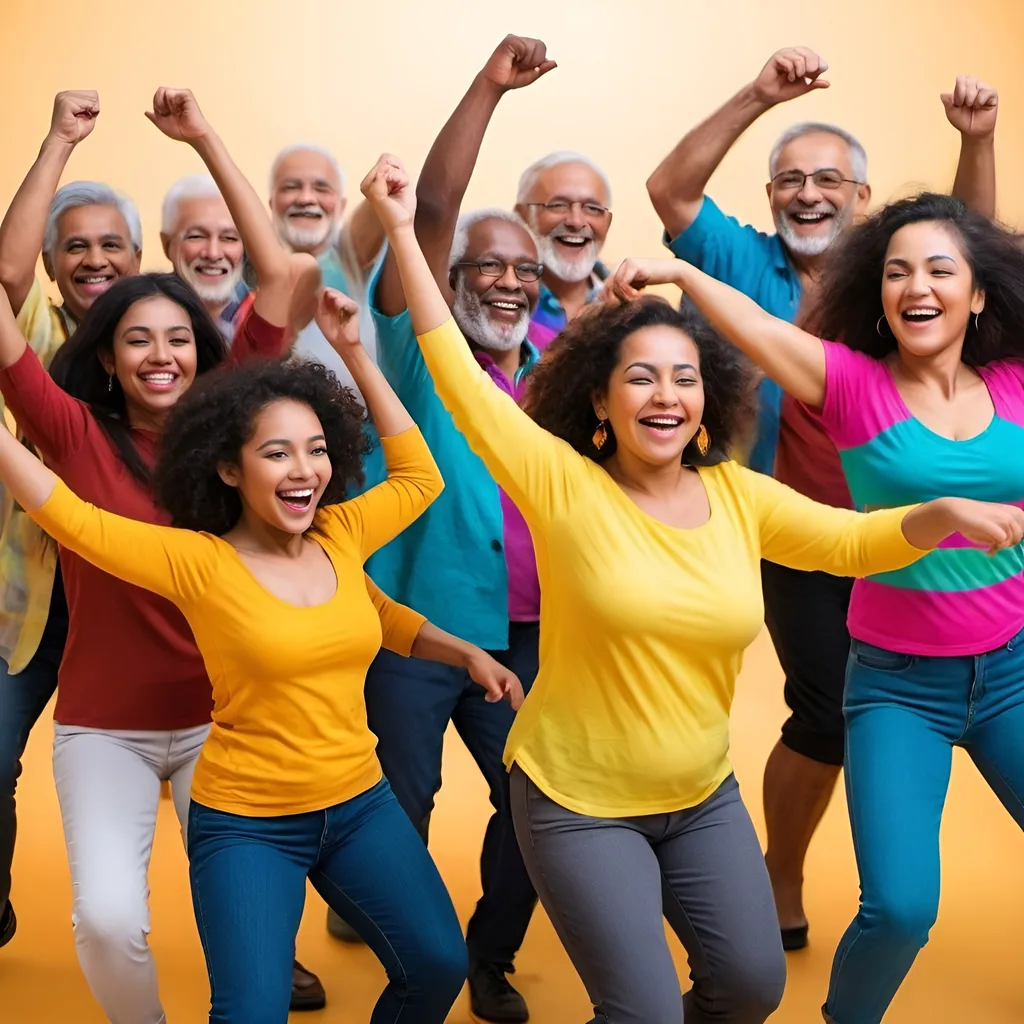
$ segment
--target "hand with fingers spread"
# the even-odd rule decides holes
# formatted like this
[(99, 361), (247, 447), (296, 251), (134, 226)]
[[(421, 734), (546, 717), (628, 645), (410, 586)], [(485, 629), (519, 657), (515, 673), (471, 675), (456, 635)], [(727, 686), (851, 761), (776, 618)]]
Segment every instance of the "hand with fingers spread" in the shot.
[(958, 75), (953, 92), (943, 93), (940, 97), (950, 124), (965, 136), (973, 138), (984, 138), (992, 136), (995, 129), (998, 110), (998, 92), (988, 84), (974, 76)]
[(828, 88), (831, 83), (820, 77), (828, 68), (827, 62), (811, 49), (804, 47), (790, 47), (776, 51), (753, 83), (755, 95), (765, 104), (770, 106), (791, 100), (815, 90)]
[(546, 57), (546, 44), (541, 40), (509, 34), (498, 46), (479, 75), (502, 92), (521, 88), (531, 84), (558, 65)]
[(344, 359), (348, 353), (362, 348), (359, 331), (359, 312), (357, 304), (348, 296), (334, 289), (325, 288), (320, 296), (316, 312), (317, 325), (333, 349)]
[(604, 291), (605, 301), (611, 304), (630, 301), (639, 297), (642, 290), (649, 285), (674, 284), (682, 287), (682, 273), (685, 268), (683, 261), (676, 259), (642, 258), (627, 258), (619, 266), (611, 277), (605, 282)]
[(522, 684), (517, 675), (481, 649), (469, 657), (466, 668), (471, 679), (487, 691), (485, 701), (492, 703), (497, 703), (504, 699), (508, 700), (513, 710), (518, 710), (523, 703), (524, 695)]
[(54, 140), (72, 146), (76, 145), (90, 134), (94, 127), (100, 112), (100, 106), (98, 92), (91, 90), (71, 90), (58, 93), (54, 101), (49, 137)]
[(383, 154), (361, 183), (360, 190), (373, 209), (387, 234), (407, 226), (411, 227), (414, 221), (416, 205), (415, 192), (400, 159), (389, 154)]
[(158, 127), (168, 137), (177, 141), (193, 143), (209, 134), (211, 130), (196, 101), (191, 90), (160, 87), (154, 96), (152, 111), (146, 111), (146, 117)]

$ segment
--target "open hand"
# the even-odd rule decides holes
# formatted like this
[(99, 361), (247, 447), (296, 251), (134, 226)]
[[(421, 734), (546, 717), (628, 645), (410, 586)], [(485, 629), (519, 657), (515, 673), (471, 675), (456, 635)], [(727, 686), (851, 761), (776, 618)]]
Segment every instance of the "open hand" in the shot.
[(528, 86), (557, 66), (555, 62), (546, 58), (546, 45), (541, 40), (509, 34), (498, 46), (483, 69), (481, 75), (503, 92)]
[(360, 190), (373, 209), (383, 227), (388, 234), (402, 227), (413, 224), (416, 206), (415, 194), (407, 174), (400, 160), (389, 154), (383, 154), (361, 183)]
[(471, 679), (487, 691), (485, 701), (495, 703), (507, 698), (513, 710), (519, 710), (524, 700), (524, 694), (521, 682), (515, 674), (482, 650), (478, 650), (470, 659), (467, 669)]
[(61, 92), (55, 97), (49, 134), (51, 138), (70, 145), (75, 145), (90, 134), (100, 113), (100, 108), (98, 92), (91, 90), (71, 90)]
[(357, 304), (348, 296), (334, 289), (325, 288), (320, 296), (316, 313), (316, 322), (322, 333), (334, 350), (344, 357), (345, 353), (361, 346), (359, 331), (359, 312)]
[(976, 77), (961, 75), (957, 77), (953, 91), (940, 96), (948, 120), (962, 135), (975, 138), (982, 138), (990, 136), (994, 133), (998, 110), (998, 94), (996, 90)]
[(639, 297), (642, 290), (647, 286), (672, 283), (679, 285), (682, 261), (675, 259), (627, 258), (619, 266), (611, 277), (605, 282), (604, 291), (605, 301), (611, 304), (630, 301)]
[(153, 111), (146, 111), (146, 117), (158, 127), (168, 137), (177, 141), (193, 142), (209, 133), (210, 128), (190, 90), (162, 87), (157, 90), (153, 100)]
[(829, 69), (827, 62), (811, 49), (804, 47), (792, 47), (779, 50), (772, 56), (753, 83), (755, 94), (764, 104), (773, 105), (793, 99), (815, 90), (828, 88), (831, 84), (820, 76)]

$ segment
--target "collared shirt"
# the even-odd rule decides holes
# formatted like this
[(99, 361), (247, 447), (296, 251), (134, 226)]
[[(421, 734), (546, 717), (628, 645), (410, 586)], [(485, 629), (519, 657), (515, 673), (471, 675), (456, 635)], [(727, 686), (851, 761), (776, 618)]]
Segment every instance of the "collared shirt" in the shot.
[[(528, 336), (529, 340), (538, 350), (543, 351), (565, 327), (567, 323), (567, 315), (561, 303), (551, 290), (545, 285), (542, 277), (540, 285), (540, 292), (538, 304), (532, 316)], [(586, 303), (591, 303), (601, 296), (603, 288), (603, 281), (607, 274), (607, 268), (598, 262), (591, 277)]]
[[(797, 318), (803, 297), (802, 282), (779, 235), (765, 233), (724, 214), (710, 198), (705, 196), (698, 216), (679, 237), (665, 241), (673, 254), (750, 297), (772, 315), (791, 322)], [(765, 377), (759, 385), (759, 413), (757, 433), (747, 461), (751, 469), (774, 476), (807, 496), (832, 506), (853, 508), (838, 453), (820, 423), (816, 413), (785, 395), (776, 383)]]
[[(367, 569), (382, 590), (395, 600), (417, 610), (441, 628), (487, 650), (506, 650), (510, 617), (532, 622), (539, 618), (539, 589), (531, 538), (519, 512), (503, 495), (483, 463), (473, 452), (437, 396), (417, 343), (408, 309), (393, 317), (384, 316), (374, 305), (377, 277), (370, 285), (370, 306), (376, 322), (380, 368), (420, 429), (442, 473), (446, 488), (430, 508), (368, 562)], [(535, 346), (525, 341), (523, 363), (512, 382), (480, 352), (476, 356), (497, 386), (515, 399), (521, 394), (526, 376), (539, 357)], [(379, 448), (366, 459), (366, 487), (385, 477)]]

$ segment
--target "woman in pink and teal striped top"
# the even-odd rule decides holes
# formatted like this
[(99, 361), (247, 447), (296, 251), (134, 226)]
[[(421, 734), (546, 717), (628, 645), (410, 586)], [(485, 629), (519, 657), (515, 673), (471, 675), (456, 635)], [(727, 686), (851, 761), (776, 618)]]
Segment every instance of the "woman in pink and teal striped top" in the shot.
[[(828, 342), (768, 314), (746, 297), (680, 261), (626, 261), (608, 290), (628, 299), (646, 284), (674, 282), (697, 304), (713, 325), (784, 388), (818, 415), (839, 451), (850, 489), (858, 508), (895, 507), (947, 495), (1024, 506), (1024, 254), (1014, 236), (949, 197), (926, 193), (888, 206), (854, 230), (831, 260), (808, 320)], [(1019, 533), (999, 552), (982, 551), (957, 534), (910, 567), (856, 581), (848, 617), (852, 643), (845, 695), (847, 792), (862, 888), (861, 907), (836, 953), (824, 1017), (833, 1024), (878, 1024), (928, 936), (939, 901), (939, 828), (955, 745), (964, 748), (1016, 822), (1024, 828), (1024, 555)]]

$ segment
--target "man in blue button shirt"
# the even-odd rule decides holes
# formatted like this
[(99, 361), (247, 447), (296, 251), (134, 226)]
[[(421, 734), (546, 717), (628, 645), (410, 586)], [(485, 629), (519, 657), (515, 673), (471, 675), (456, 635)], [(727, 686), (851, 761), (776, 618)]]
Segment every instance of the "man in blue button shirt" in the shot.
[[(866, 210), (871, 196), (864, 148), (848, 131), (829, 124), (806, 122), (787, 129), (770, 152), (767, 191), (776, 233), (767, 234), (728, 216), (703, 192), (713, 173), (743, 132), (773, 106), (828, 87), (826, 61), (808, 48), (794, 47), (776, 52), (754, 80), (684, 138), (647, 181), (651, 200), (666, 229), (666, 241), (674, 254), (750, 296), (774, 316), (797, 321), (837, 237)], [(764, 799), (768, 839), (766, 857), (786, 949), (806, 946), (808, 926), (802, 903), (803, 867), (808, 845), (834, 790), (844, 753), (842, 694), (850, 640), (845, 626), (851, 582), (819, 573), (801, 573), (765, 562), (762, 571), (767, 624), (786, 678), (785, 697), (792, 713), (765, 768)], [(784, 395), (771, 380), (761, 384), (758, 432), (748, 461), (752, 468), (772, 475), (818, 501), (841, 507), (853, 507), (838, 455), (813, 413)], [(961, 156), (953, 193), (986, 216), (994, 215), (995, 189), (993, 135), (997, 100), (993, 89), (963, 75), (952, 92), (941, 97), (949, 121), (961, 134)]]

